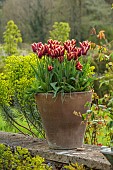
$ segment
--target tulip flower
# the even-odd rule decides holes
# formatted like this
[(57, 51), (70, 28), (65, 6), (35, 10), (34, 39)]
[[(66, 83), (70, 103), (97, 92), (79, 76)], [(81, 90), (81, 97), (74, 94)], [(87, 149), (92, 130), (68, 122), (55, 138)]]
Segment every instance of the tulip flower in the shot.
[(76, 69), (80, 71), (82, 71), (82, 67), (83, 67), (79, 61), (78, 61), (76, 65)]
[(53, 70), (53, 66), (51, 65), (48, 66), (48, 71), (52, 71)]

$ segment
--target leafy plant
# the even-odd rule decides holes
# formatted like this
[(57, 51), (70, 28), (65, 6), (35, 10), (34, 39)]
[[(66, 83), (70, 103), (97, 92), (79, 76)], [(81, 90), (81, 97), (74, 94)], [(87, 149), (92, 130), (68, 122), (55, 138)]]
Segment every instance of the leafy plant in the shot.
[[(26, 129), (28, 133), (32, 134), (34, 136), (44, 137), (44, 132), (42, 126), (39, 113), (37, 111), (35, 102), (33, 94), (29, 94), (28, 96), (27, 92), (28, 88), (30, 88), (35, 78), (35, 75), (29, 63), (33, 63), (31, 64), (35, 66), (36, 64), (36, 58), (35, 54), (30, 56), (8, 56), (5, 62), (6, 64), (4, 69), (4, 73), (0, 73), (0, 85), (1, 83), (0, 90), (0, 100), (1, 114), (4, 119), (9, 123), (15, 127), (24, 134), (24, 129)], [(26, 120), (27, 127), (26, 127), (21, 123)], [(20, 130), (20, 126), (22, 130)]]
[[(95, 35), (98, 40), (98, 44), (92, 43), (91, 44), (91, 49), (92, 47), (94, 53), (92, 54), (96, 60), (96, 63), (98, 63), (99, 67), (97, 73), (99, 77), (98, 80), (97, 78), (98, 83), (94, 88), (97, 93), (100, 96), (98, 96), (94, 94), (94, 100), (92, 104), (91, 111), (91, 115), (88, 120), (88, 123), (86, 131), (85, 142), (89, 144), (106, 145), (110, 145), (110, 141), (112, 140), (113, 136), (113, 113), (112, 115), (113, 109), (112, 110), (113, 106), (113, 77), (112, 72), (113, 74), (113, 67), (112, 69), (113, 63), (113, 53), (111, 49), (112, 44), (112, 40), (110, 43), (106, 38), (105, 31), (103, 30), (99, 31), (98, 35), (93, 27), (92, 32), (92, 34)], [(99, 66), (105, 66), (103, 70), (102, 67)], [(99, 64), (101, 61), (101, 65), (100, 64)]]
[(53, 30), (51, 31), (50, 32), (50, 39), (57, 40), (63, 42), (64, 42), (69, 39), (70, 27), (68, 23), (64, 22), (55, 22), (53, 26)]
[(85, 170), (86, 169), (83, 165), (79, 165), (78, 163), (73, 164), (75, 163), (71, 163), (70, 165), (67, 165), (63, 167), (66, 168), (68, 170)]
[(10, 88), (10, 82), (7, 78), (7, 75), (5, 75), (2, 73), (0, 73), (0, 106), (2, 104), (6, 104), (10, 103), (11, 99), (11, 97), (13, 94), (13, 92)]
[(109, 105), (110, 103), (110, 96), (106, 94), (103, 98), (99, 98), (96, 93), (94, 93), (93, 98), (92, 106), (88, 118), (87, 126), (85, 136), (85, 143), (95, 145), (105, 145), (110, 146), (110, 141), (112, 140), (113, 136), (113, 123), (112, 125), (113, 120), (113, 116), (111, 106)]
[(30, 154), (28, 150), (29, 149), (23, 148), (19, 147), (21, 146), (17, 146), (17, 148), (13, 151), (10, 149), (11, 148), (4, 145), (5, 144), (0, 144), (0, 169), (9, 170), (14, 170), (12, 169), (19, 170), (33, 170), (31, 169), (37, 170), (35, 169), (42, 170), (52, 170), (51, 167), (50, 167), (46, 164), (45, 163), (43, 158), (37, 155), (38, 156), (32, 157)]
[(4, 49), (7, 55), (11, 55), (16, 54), (18, 53), (18, 49), (17, 49), (19, 41), (20, 42), (22, 42), (22, 39), (20, 31), (17, 26), (14, 22), (15, 21), (11, 20), (7, 23), (6, 30), (3, 34), (4, 44)]

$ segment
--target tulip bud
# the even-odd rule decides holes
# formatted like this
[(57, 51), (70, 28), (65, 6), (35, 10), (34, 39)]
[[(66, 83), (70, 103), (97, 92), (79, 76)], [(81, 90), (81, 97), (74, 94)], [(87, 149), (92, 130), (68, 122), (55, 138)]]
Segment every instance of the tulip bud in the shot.
[(64, 60), (64, 56), (59, 56), (58, 59), (61, 64)]
[(54, 66), (49, 65), (48, 67), (48, 71), (52, 71), (53, 67)]
[(80, 71), (82, 71), (82, 67), (83, 67), (79, 61), (78, 61), (76, 65), (76, 69)]
[(37, 50), (37, 43), (33, 43), (32, 46), (31, 44), (33, 52), (36, 52)]

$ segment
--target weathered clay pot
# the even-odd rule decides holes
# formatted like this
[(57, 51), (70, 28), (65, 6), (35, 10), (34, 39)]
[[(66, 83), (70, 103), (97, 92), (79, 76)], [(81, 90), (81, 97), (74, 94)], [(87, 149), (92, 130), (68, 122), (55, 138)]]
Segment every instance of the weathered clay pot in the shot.
[(40, 93), (35, 96), (38, 109), (41, 115), (43, 125), (46, 133), (46, 137), (50, 148), (57, 149), (73, 149), (75, 148), (82, 147), (83, 143), (83, 141), (86, 125), (86, 120), (83, 124), (81, 117), (74, 114), (80, 112), (81, 114), (86, 113), (87, 109), (89, 108), (84, 105), (88, 102), (91, 102), (92, 92), (75, 92), (73, 93), (67, 93), (62, 97), (60, 93), (56, 98), (53, 98), (53, 94), (52, 93), (46, 94)]

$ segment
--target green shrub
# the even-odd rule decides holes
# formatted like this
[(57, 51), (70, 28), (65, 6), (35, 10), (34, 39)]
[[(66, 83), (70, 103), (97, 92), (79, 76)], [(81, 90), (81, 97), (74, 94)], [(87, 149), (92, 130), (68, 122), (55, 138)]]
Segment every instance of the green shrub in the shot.
[(10, 82), (7, 78), (7, 75), (3, 74), (4, 73), (0, 73), (0, 104), (10, 104), (11, 98), (13, 94), (13, 92), (10, 87)]
[(25, 92), (28, 87), (30, 87), (30, 86), (35, 78), (34, 72), (30, 65), (31, 62), (32, 65), (36, 65), (36, 59), (35, 55), (30, 55), (32, 56), (28, 55), (30, 56), (11, 56), (7, 57), (6, 62), (6, 64), (4, 68), (5, 68), (5, 73), (4, 73), (7, 77), (8, 81), (9, 80), (13, 93), (16, 93), (18, 97), (18, 100), (22, 102), (21, 100), (25, 99), (23, 95), (25, 95)]
[(53, 30), (51, 31), (50, 32), (50, 38), (54, 40), (58, 40), (59, 41), (64, 42), (69, 39), (70, 27), (68, 23), (62, 22), (57, 23), (59, 22), (55, 22), (53, 26)]
[(13, 105), (15, 94), (19, 102), (24, 104), (25, 100), (26, 89), (30, 87), (32, 83), (35, 78), (35, 76), (33, 70), (30, 65), (30, 62), (32, 65), (36, 65), (36, 58), (33, 54), (32, 56), (11, 56), (7, 57), (6, 61), (4, 62), (6, 63), (4, 69), (4, 73), (1, 73), (0, 76), (0, 85), (1, 83), (0, 89), (1, 87), (0, 96), (1, 101), (3, 104), (6, 100), (8, 105), (9, 104), (12, 102)]
[(0, 103), (2, 107), (2, 114), (4, 118), (14, 125), (14, 123), (18, 124), (18, 120), (25, 120), (28, 125), (29, 128), (26, 127), (26, 131), (27, 129), (29, 133), (34, 135), (34, 134), (31, 129), (36, 129), (36, 132), (38, 135), (43, 131), (40, 117), (39, 112), (38, 114), (33, 94), (28, 95), (27, 92), (29, 88), (30, 90), (31, 85), (35, 78), (35, 75), (33, 70), (30, 64), (34, 65), (34, 67), (37, 63), (36, 60), (36, 56), (31, 54), (32, 55), (26, 56), (11, 56), (7, 57), (5, 62), (4, 73), (1, 73), (0, 76), (0, 85), (1, 83), (0, 90), (1, 88), (0, 95)]
[(17, 49), (19, 41), (20, 42), (22, 42), (22, 39), (20, 31), (17, 26), (14, 22), (14, 21), (11, 20), (7, 23), (6, 30), (3, 34), (4, 44), (4, 49), (7, 55), (11, 55), (16, 54), (18, 53), (18, 49)]
[(66, 169), (67, 170), (85, 170), (86, 168), (85, 169), (83, 165), (79, 165), (78, 163), (73, 164), (75, 163), (71, 163), (70, 165), (64, 166)]
[(33, 170), (31, 169), (38, 170), (51, 170), (51, 166), (50, 168), (47, 164), (46, 165), (43, 158), (37, 155), (38, 156), (32, 157), (29, 152), (26, 148), (21, 148), (19, 145), (13, 152), (10, 148), (10, 147), (5, 146), (4, 144), (0, 144), (0, 169), (3, 170)]

